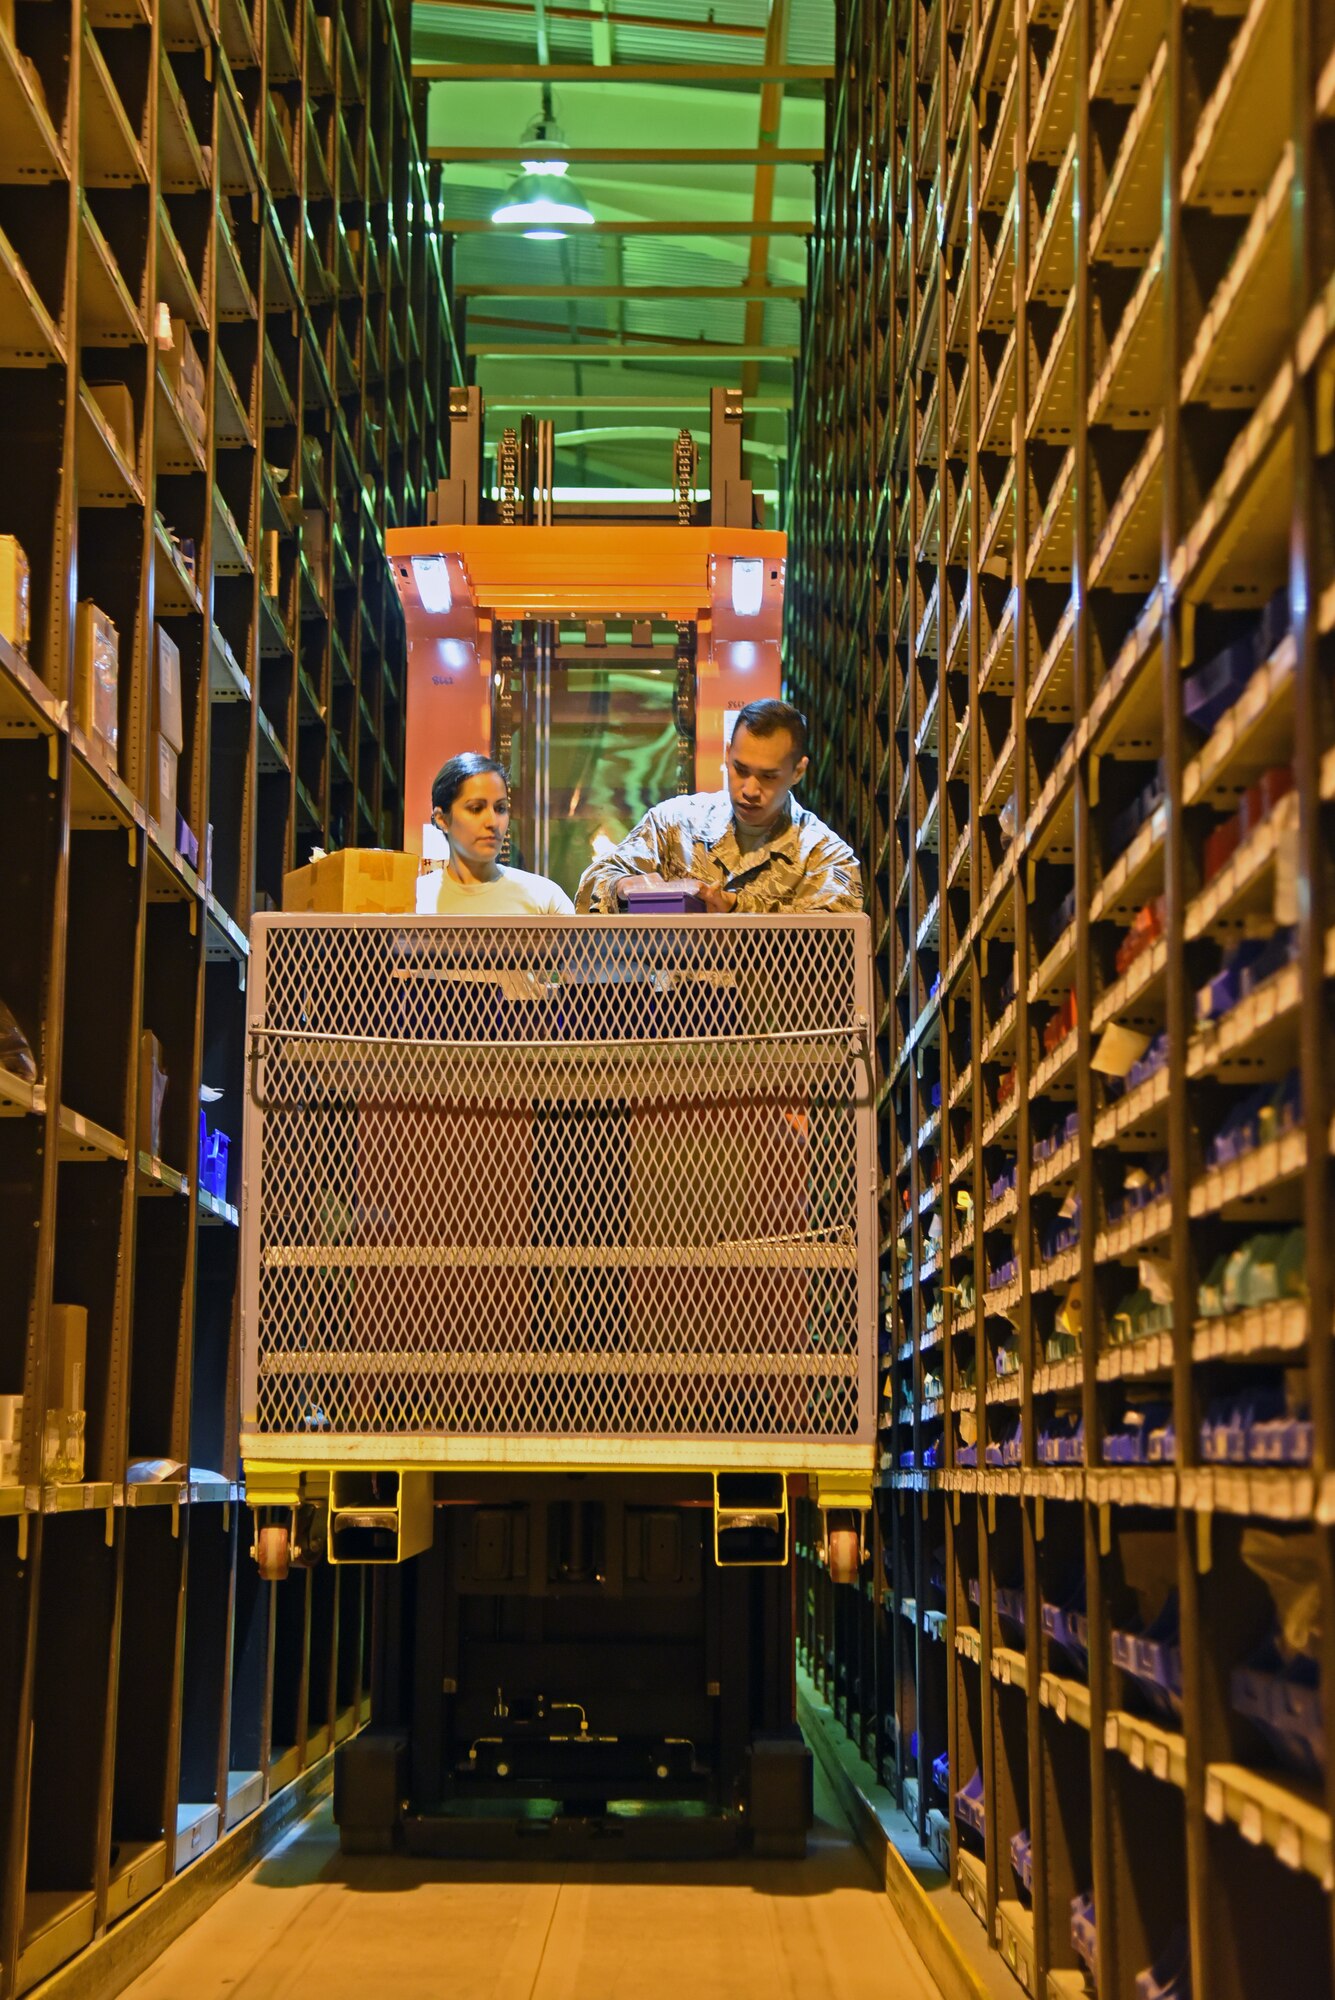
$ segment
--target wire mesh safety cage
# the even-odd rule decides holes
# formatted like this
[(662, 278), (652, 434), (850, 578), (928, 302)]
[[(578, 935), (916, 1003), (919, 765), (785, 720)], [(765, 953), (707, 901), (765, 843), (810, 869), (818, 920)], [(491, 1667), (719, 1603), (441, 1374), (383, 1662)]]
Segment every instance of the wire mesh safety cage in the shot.
[(871, 1443), (875, 1430), (875, 1172), (868, 921), (862, 917), (450, 920), (266, 915), (254, 925), (249, 1000), (250, 1082), (245, 1153), (244, 1422), (250, 1436), (808, 1441)]

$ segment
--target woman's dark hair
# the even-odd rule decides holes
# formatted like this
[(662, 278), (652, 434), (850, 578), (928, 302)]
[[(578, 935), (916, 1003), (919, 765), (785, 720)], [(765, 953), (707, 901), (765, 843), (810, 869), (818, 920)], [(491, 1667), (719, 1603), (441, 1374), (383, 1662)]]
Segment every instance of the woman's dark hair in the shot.
[(476, 752), (465, 752), (451, 757), (439, 770), (433, 782), (431, 796), (432, 808), (448, 816), (463, 786), (472, 778), (488, 775), (498, 775), (506, 784), (508, 794), (508, 774), (504, 766), (496, 760)]

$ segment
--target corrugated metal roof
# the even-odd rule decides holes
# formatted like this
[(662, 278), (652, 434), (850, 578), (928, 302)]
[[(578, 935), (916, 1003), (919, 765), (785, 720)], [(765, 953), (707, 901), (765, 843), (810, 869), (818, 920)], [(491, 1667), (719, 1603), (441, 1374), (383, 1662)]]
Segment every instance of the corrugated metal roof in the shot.
[[(570, 236), (562, 243), (540, 243), (498, 231), (461, 235), (455, 244), (455, 281), (505, 292), (468, 303), (467, 341), (497, 350), (474, 359), (478, 378), (497, 401), (523, 400), (541, 414), (544, 396), (589, 396), (593, 414), (562, 411), (557, 428), (597, 428), (601, 434), (587, 449), (603, 475), (632, 485), (662, 483), (666, 461), (661, 439), (635, 435), (671, 423), (671, 411), (643, 417), (598, 408), (599, 397), (671, 396), (674, 384), (698, 407), (702, 387), (742, 381), (742, 358), (692, 356), (686, 343), (743, 346), (749, 306), (737, 293), (751, 258), (750, 237)], [(768, 0), (623, 0), (628, 12), (658, 17), (662, 24), (643, 28), (612, 20), (615, 60), (597, 91), (557, 88), (556, 112), (573, 146), (747, 147), (757, 141), (760, 86), (706, 94), (689, 73), (700, 65), (762, 63), (764, 33), (733, 37), (697, 31), (706, 20), (765, 29)], [(572, 168), (596, 214), (747, 222), (754, 204), (754, 170), (727, 166), (686, 169), (631, 162)], [(534, 13), (462, 5), (420, 6), (413, 13), (414, 54), (430, 61), (536, 61)], [(434, 144), (515, 146), (539, 102), (534, 85), (450, 83), (436, 92), (430, 126)], [(446, 166), (445, 212), (462, 219), (488, 219), (513, 168), (455, 161)], [(834, 59), (833, 0), (791, 0), (786, 60), (820, 65)], [(701, 299), (534, 299), (531, 286), (701, 286), (712, 294)], [(787, 91), (782, 144), (819, 148), (823, 129), (823, 93), (808, 86), (799, 99)], [(588, 64), (595, 54), (590, 24), (547, 16), (551, 60)], [(815, 194), (811, 169), (788, 167), (777, 176), (775, 213), (808, 220)], [(760, 345), (792, 348), (799, 340), (801, 307), (791, 300), (761, 306)], [(807, 253), (801, 239), (768, 239), (766, 269), (773, 282), (804, 283)], [(616, 62), (680, 64), (685, 87), (618, 85)], [(791, 390), (792, 364), (777, 356), (754, 364), (754, 378), (767, 392)], [(754, 413), (747, 431), (776, 445), (786, 432), (782, 409)], [(526, 358), (525, 348), (574, 342), (597, 351), (578, 359)], [(628, 360), (611, 350), (625, 340), (664, 351)]]
[[(617, 22), (615, 10), (610, 17), (618, 58), (628, 61), (693, 64), (762, 62), (764, 37), (690, 34), (690, 25), (705, 18), (764, 29), (769, 11), (763, 0), (715, 0), (706, 8), (686, 0), (630, 0), (626, 12), (682, 23), (681, 27), (643, 28)], [(414, 6), (412, 21), (414, 54), (429, 60), (466, 60), (465, 44), (488, 43), (535, 50), (536, 21), (532, 14), (501, 12), (486, 8)], [(791, 0), (786, 56), (793, 63), (828, 64), (834, 59), (834, 0)], [(548, 17), (549, 41), (553, 60), (588, 61), (591, 55), (592, 14), (589, 26), (561, 17)]]

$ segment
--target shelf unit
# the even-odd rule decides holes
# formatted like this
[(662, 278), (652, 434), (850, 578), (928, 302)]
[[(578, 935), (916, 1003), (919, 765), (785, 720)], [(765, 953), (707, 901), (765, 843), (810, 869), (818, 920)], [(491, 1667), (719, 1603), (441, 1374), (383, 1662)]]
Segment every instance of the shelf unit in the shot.
[[(397, 845), (403, 818), (403, 641), (383, 546), (387, 528), (420, 519), (443, 463), (453, 337), (436, 173), (425, 164), (424, 103), (408, 71), (407, 8), (378, 0), (22, 0), (0, 20), (0, 433), (11, 467), (0, 532), (19, 537), (32, 570), (29, 643), (0, 642), (0, 821), (7, 855), (0, 993), (31, 1046), (37, 1079), (0, 1073), (0, 1390), (26, 1399), (20, 1482), (0, 1488), (0, 1997), (24, 1992), (137, 1906), (366, 1718), (370, 1597), (358, 1570), (297, 1571), (281, 1588), (258, 1582), (237, 1462), (238, 1201), (248, 924), (315, 844)], [(87, 1310), (86, 1473), (80, 1484), (44, 1484), (41, 1436), (53, 1304)], [(76, 699), (76, 603), (89, 598), (114, 619), (119, 637), (117, 741), (89, 734)], [(178, 810), (200, 849), (151, 812), (157, 627), (180, 648), (182, 707)], [(168, 1079), (157, 1140), (139, 1124), (141, 1035), (158, 1036)], [(232, 1141), (230, 1187), (202, 1191), (196, 1167), (202, 1087), (209, 1123)], [(188, 1476), (155, 1485), (135, 1461), (175, 1460)]]
[[(1100, 1995), (1133, 2000), (1140, 1973), (1184, 1945), (1196, 1994), (1257, 2000), (1272, 1988), (1275, 1938), (1304, 1993), (1332, 1993), (1332, 1770), (1296, 1768), (1313, 1701), (1297, 1680), (1335, 1687), (1330, 1031), (1335, 960), (1335, 509), (1335, 23), (1307, 0), (1170, 8), (1161, 0), (853, 0), (842, 12), (794, 418), (788, 688), (813, 720), (812, 802), (862, 853), (876, 938), (882, 1236), (880, 1482), (861, 1584), (832, 1587), (811, 1512), (800, 1526), (804, 1664), (1028, 1993)], [(1314, 1622), (1279, 1683), (1264, 1680), (1287, 1593), (1282, 1570), (1301, 1579)], [(1278, 1686), (1302, 1713), (1283, 1760), (1258, 1716)]]

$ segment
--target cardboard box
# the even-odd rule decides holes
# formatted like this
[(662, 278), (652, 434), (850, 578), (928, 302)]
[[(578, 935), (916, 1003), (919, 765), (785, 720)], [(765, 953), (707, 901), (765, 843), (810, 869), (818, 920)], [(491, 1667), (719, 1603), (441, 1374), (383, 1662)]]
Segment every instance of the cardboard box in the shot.
[(267, 530), (263, 533), (261, 556), (262, 560), (261, 581), (271, 597), (277, 599), (280, 595), (281, 581), (280, 538), (277, 530)]
[(320, 510), (306, 510), (303, 515), (302, 540), (302, 549), (312, 573), (323, 589), (328, 587), (329, 525), (327, 516)]
[(202, 412), (205, 396), (205, 370), (188, 328), (183, 320), (173, 317), (170, 321), (170, 344), (159, 342), (162, 370), (177, 400), (195, 405)]
[(26, 552), (14, 536), (0, 536), (0, 637), (26, 656), (30, 638), (30, 570)]
[(88, 383), (90, 395), (104, 418), (128, 464), (133, 467), (136, 463), (136, 425), (133, 401), (128, 385), (116, 382), (103, 384)]
[(117, 628), (109, 616), (90, 600), (81, 600), (77, 606), (74, 696), (75, 721), (87, 734), (99, 738), (114, 760), (118, 742), (118, 691), (119, 641)]
[(207, 427), (205, 412), (206, 378), (204, 366), (185, 323), (179, 319), (169, 318), (170, 340), (159, 338), (158, 345), (160, 367), (176, 401), (183, 422), (198, 444), (204, 445)]
[(154, 677), (152, 726), (179, 754), (184, 748), (182, 689), (180, 651), (170, 634), (160, 624), (155, 627), (155, 672)]
[(415, 911), (418, 858), (412, 854), (384, 849), (342, 849), (301, 868), (284, 875), (283, 906), (284, 912), (409, 913)]
[(137, 1149), (158, 1158), (161, 1150), (162, 1109), (168, 1082), (160, 1040), (153, 1032), (146, 1030), (140, 1036), (140, 1059), (138, 1095)]
[(52, 1305), (48, 1320), (47, 1351), (47, 1408), (59, 1410), (82, 1410), (85, 1406), (87, 1338), (87, 1309), (72, 1305)]
[(178, 752), (165, 737), (154, 735), (150, 763), (150, 814), (158, 826), (174, 838), (177, 816)]

